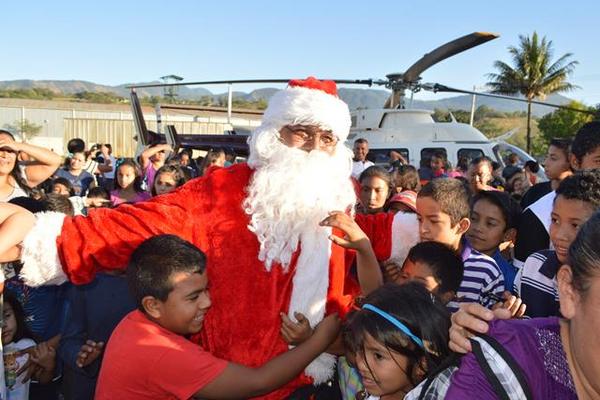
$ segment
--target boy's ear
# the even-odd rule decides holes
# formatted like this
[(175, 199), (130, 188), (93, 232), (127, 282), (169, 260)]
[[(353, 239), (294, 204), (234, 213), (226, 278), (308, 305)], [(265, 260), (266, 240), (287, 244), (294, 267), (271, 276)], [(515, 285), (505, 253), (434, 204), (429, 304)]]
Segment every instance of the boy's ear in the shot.
[(468, 230), (470, 226), (470, 219), (468, 218), (462, 218), (457, 225), (458, 225), (458, 234), (465, 234)]
[(580, 163), (576, 156), (574, 154), (570, 153), (569, 154), (569, 162), (572, 170), (576, 171), (580, 169)]
[(517, 229), (515, 228), (510, 228), (505, 231), (503, 239), (503, 242), (510, 242), (514, 244), (516, 241)]
[(152, 296), (147, 296), (142, 299), (141, 303), (143, 308), (148, 315), (155, 319), (161, 318), (162, 312), (162, 304), (159, 300)]
[(572, 283), (573, 276), (571, 268), (569, 265), (563, 265), (559, 270), (557, 274), (557, 279), (560, 302), (560, 311), (563, 317), (567, 319), (572, 318), (579, 303), (579, 294), (573, 286)]

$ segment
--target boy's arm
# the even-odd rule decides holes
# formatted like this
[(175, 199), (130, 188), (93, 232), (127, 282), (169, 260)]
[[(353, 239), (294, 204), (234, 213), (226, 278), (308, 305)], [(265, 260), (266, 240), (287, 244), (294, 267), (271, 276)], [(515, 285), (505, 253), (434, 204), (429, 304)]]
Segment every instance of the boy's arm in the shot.
[(376, 289), (383, 284), (383, 277), (375, 254), (368, 237), (354, 221), (346, 213), (337, 212), (331, 212), (329, 216), (320, 223), (321, 225), (339, 229), (345, 233), (345, 239), (334, 235), (329, 237), (333, 242), (345, 248), (356, 250), (357, 256), (357, 274), (362, 294), (366, 295)]
[(0, 203), (0, 259), (7, 261), (12, 261), (14, 254), (14, 247), (22, 242), (26, 235), (35, 224), (35, 215), (23, 208), (9, 203)]
[(316, 328), (314, 333), (308, 340), (291, 350), (278, 356), (260, 367), (255, 369), (246, 367), (233, 363), (229, 363), (223, 372), (197, 392), (193, 397), (207, 399), (235, 399), (252, 397), (267, 393), (274, 390), (290, 381), (300, 374), (313, 359), (326, 350), (330, 343), (336, 338), (339, 331), (340, 323), (337, 315), (331, 315), (323, 320)]

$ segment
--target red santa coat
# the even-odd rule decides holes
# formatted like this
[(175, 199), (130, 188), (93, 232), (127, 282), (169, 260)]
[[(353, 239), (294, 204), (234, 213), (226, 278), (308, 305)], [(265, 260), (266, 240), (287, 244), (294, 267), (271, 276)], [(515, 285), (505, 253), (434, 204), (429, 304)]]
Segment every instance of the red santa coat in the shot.
[[(293, 287), (292, 282), (300, 249), (296, 253), (287, 273), (276, 265), (269, 272), (258, 259), (259, 244), (255, 235), (247, 229), (249, 218), (241, 207), (246, 195), (245, 190), (252, 176), (252, 170), (244, 163), (229, 168), (216, 170), (207, 176), (192, 181), (175, 191), (135, 205), (122, 205), (115, 209), (96, 209), (87, 217), (65, 218), (57, 243), (57, 248), (62, 267), (69, 280), (77, 285), (91, 282), (98, 271), (125, 268), (134, 249), (147, 238), (160, 234), (175, 234), (193, 243), (205, 253), (212, 305), (205, 318), (201, 339), (202, 345), (216, 356), (248, 366), (258, 367), (289, 348), (279, 334), (281, 323), (279, 312), (287, 312)], [(347, 272), (353, 256), (334, 244), (331, 248), (327, 293), (326, 314), (333, 312), (346, 313), (359, 289), (355, 281)], [(356, 218), (370, 237), (380, 261), (389, 258), (392, 250), (392, 214), (381, 214), (377, 216)], [(283, 388), (263, 397), (270, 399), (284, 398), (298, 387), (312, 381), (303, 375)]]

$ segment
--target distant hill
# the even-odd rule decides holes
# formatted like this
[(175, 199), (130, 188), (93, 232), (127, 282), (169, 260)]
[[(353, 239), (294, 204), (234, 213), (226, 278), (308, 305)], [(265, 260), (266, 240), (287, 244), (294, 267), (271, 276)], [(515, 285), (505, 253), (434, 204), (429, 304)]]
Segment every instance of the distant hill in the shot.
[[(11, 81), (0, 81), (0, 89), (21, 89), (46, 88), (56, 93), (73, 94), (84, 91), (91, 92), (109, 92), (125, 97), (129, 97), (129, 89), (125, 88), (128, 84), (114, 86), (102, 85), (87, 81), (73, 80), (62, 81), (54, 80), (13, 80)], [(348, 103), (350, 109), (363, 108), (378, 108), (382, 106), (389, 95), (390, 91), (373, 89), (340, 88), (339, 93), (341, 98)], [(458, 109), (469, 110), (471, 106), (471, 95), (460, 95), (453, 97), (430, 101), (414, 100), (412, 107), (417, 108), (433, 110), (437, 108), (442, 109)], [(476, 106), (485, 105), (497, 111), (503, 112), (526, 111), (526, 103), (478, 96)], [(227, 96), (227, 93), (214, 94), (205, 88), (180, 86), (178, 90), (179, 98), (191, 100), (199, 99), (206, 96), (210, 96), (216, 101)], [(260, 88), (249, 93), (239, 92), (234, 92), (234, 96), (247, 101), (268, 100), (278, 90), (274, 88)], [(137, 88), (139, 97), (154, 96), (163, 96), (163, 88)], [(562, 105), (572, 100), (562, 95), (551, 95), (545, 101), (550, 103)], [(535, 116), (541, 116), (553, 111), (552, 107), (534, 105), (532, 109)], [(161, 83), (157, 81), (148, 83)]]

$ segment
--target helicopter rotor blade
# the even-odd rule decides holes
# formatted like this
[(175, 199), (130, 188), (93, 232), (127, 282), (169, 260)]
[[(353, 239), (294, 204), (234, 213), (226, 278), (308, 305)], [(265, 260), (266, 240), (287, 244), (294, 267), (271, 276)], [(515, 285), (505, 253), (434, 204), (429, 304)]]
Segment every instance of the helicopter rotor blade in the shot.
[(418, 80), (422, 72), (434, 65), (450, 57), (499, 37), (498, 34), (483, 32), (475, 32), (449, 42), (426, 54), (420, 59), (406, 70), (403, 75), (404, 82), (414, 82)]
[[(210, 81), (181, 82), (167, 83), (134, 84), (126, 86), (126, 88), (131, 89), (143, 88), (162, 87), (187, 86), (202, 85), (236, 84), (249, 84), (272, 83), (288, 83), (291, 79), (250, 79), (246, 80), (232, 80)], [(325, 80), (332, 80), (339, 84), (352, 84), (373, 86), (371, 85), (375, 84), (379, 85), (384, 84), (378, 81), (374, 81), (371, 79), (322, 79)]]
[(562, 109), (584, 113), (594, 115), (596, 115), (597, 111), (585, 110), (567, 106), (554, 104), (540, 101), (523, 99), (511, 96), (467, 90), (454, 88), (435, 83), (426, 83), (421, 86), (423, 90), (433, 91), (434, 93), (441, 92), (468, 94), (486, 97), (505, 99), (510, 100), (527, 103), (529, 102), (533, 104), (541, 105), (555, 108)]

